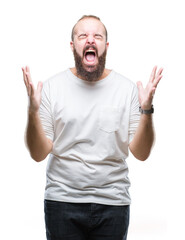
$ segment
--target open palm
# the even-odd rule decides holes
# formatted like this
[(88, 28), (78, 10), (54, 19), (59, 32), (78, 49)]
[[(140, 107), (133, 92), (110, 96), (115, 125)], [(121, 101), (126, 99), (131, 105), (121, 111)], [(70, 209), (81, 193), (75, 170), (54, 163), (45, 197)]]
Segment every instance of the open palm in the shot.
[(27, 93), (29, 97), (29, 110), (34, 111), (32, 112), (37, 112), (39, 109), (41, 101), (41, 96), (42, 86), (43, 86), (42, 82), (39, 82), (36, 90), (31, 79), (31, 77), (30, 70), (28, 66), (24, 67), (26, 68), (22, 68), (23, 73), (23, 77), (25, 85), (27, 89)]
[(155, 66), (152, 71), (149, 81), (146, 87), (147, 88), (144, 88), (142, 83), (141, 82), (137, 82), (137, 85), (139, 93), (139, 102), (142, 109), (145, 110), (151, 109), (153, 98), (155, 92), (158, 84), (162, 77), (162, 73), (163, 69), (161, 68), (160, 68), (157, 73), (157, 66)]

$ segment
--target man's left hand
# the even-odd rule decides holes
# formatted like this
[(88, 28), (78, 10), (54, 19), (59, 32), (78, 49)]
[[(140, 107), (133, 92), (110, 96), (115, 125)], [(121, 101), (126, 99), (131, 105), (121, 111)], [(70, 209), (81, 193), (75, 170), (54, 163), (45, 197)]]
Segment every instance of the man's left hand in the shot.
[(146, 87), (147, 88), (143, 88), (143, 84), (141, 82), (137, 82), (137, 85), (139, 93), (139, 101), (140, 105), (143, 110), (147, 110), (151, 109), (152, 105), (153, 97), (156, 90), (158, 84), (162, 77), (161, 73), (162, 75), (163, 68), (160, 68), (157, 73), (157, 66), (155, 66), (152, 71), (149, 82), (148, 83)]

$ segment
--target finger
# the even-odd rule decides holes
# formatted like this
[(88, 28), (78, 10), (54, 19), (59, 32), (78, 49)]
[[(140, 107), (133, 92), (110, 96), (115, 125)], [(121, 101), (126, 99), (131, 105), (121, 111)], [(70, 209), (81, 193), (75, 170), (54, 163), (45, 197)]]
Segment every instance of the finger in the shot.
[(24, 81), (27, 87), (29, 87), (29, 82), (31, 82), (31, 77), (30, 72), (28, 67), (27, 66), (24, 68), (22, 68), (23, 73)]
[(29, 97), (30, 95), (31, 88), (26, 72), (26, 68), (22, 68), (23, 73), (23, 77), (25, 85), (27, 89), (27, 93)]
[(29, 82), (29, 93), (30, 95), (28, 96), (33, 96), (35, 92), (35, 90), (34, 86), (32, 82)]
[(137, 82), (138, 94), (140, 96), (143, 94), (144, 90), (142, 82), (138, 81), (140, 82)]
[(160, 68), (156, 76), (157, 77), (161, 75), (163, 71), (163, 68)]
[(42, 81), (41, 83), (40, 81), (37, 86), (37, 92), (41, 93), (43, 85)]
[(32, 82), (30, 82), (27, 75), (26, 74), (28, 81), (28, 89), (27, 87), (28, 91), (28, 95), (31, 96), (31, 91), (33, 84), (32, 86)]
[(27, 88), (28, 86), (28, 82), (27, 77), (25, 72), (25, 68), (22, 67), (23, 77), (24, 82), (26, 86)]
[(25, 69), (26, 69), (25, 75), (26, 74), (27, 77), (29, 82), (32, 82), (30, 70), (28, 66), (27, 65)]
[(153, 81), (155, 78), (157, 67), (158, 66), (154, 66), (154, 67), (150, 76), (149, 82), (153, 82)]
[(25, 70), (26, 68), (26, 70), (25, 74), (27, 78), (28, 86), (28, 95), (31, 96), (34, 94), (35, 90), (31, 77), (30, 70), (28, 66), (26, 66)]
[(155, 81), (153, 82), (153, 86), (156, 88), (160, 81), (163, 76), (162, 75), (158, 75), (160, 76), (156, 77)]
[(137, 86), (139, 91), (142, 91), (143, 90), (143, 86), (142, 82), (138, 81), (140, 82), (137, 82)]
[(29, 72), (30, 74), (30, 70), (29, 66), (26, 66), (26, 72)]

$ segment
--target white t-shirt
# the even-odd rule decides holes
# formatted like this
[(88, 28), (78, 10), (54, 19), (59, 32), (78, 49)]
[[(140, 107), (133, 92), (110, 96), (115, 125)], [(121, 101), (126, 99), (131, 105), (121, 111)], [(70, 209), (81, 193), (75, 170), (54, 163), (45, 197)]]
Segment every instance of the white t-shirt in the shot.
[(128, 168), (125, 160), (128, 155), (128, 145), (131, 141), (138, 125), (140, 117), (137, 87), (134, 83), (112, 70), (107, 77), (94, 83), (79, 79), (68, 69), (51, 78), (44, 83), (42, 94), (42, 101), (40, 109), (40, 114), (41, 120), (46, 136), (53, 141), (53, 148), (48, 161), (47, 170), (47, 179), (45, 193), (45, 199), (58, 201), (78, 203), (97, 203), (111, 205), (130, 205), (129, 189), (130, 183), (128, 176)]

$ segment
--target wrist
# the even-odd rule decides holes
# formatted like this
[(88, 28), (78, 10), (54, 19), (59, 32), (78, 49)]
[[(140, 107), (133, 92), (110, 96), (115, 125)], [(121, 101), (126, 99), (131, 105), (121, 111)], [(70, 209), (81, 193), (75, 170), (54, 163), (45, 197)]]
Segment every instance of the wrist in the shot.
[(139, 107), (139, 110), (141, 114), (145, 114), (149, 115), (153, 113), (154, 113), (154, 109), (152, 104), (150, 108), (149, 107), (145, 108)]
[(36, 110), (29, 107), (28, 110), (28, 114), (34, 116), (39, 115), (39, 110)]

